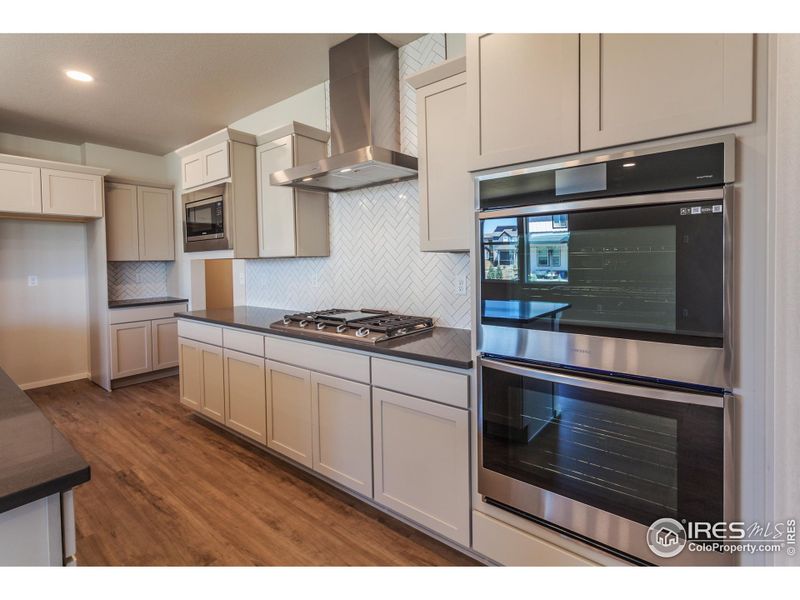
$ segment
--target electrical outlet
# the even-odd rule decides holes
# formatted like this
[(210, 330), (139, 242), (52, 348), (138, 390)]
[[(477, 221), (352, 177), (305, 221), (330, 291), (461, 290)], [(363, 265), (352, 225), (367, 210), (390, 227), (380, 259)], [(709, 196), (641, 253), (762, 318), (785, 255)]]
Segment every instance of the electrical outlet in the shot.
[(245, 274), (244, 272), (240, 272), (239, 275), (239, 284), (241, 285), (245, 285)]
[(142, 283), (142, 278), (141, 273), (137, 271), (137, 272), (134, 273), (134, 281), (137, 285), (138, 284)]
[(30, 287), (34, 287), (38, 286), (38, 276), (34, 275), (29, 275), (28, 278), (28, 286)]
[(454, 280), (455, 294), (461, 296), (465, 296), (467, 293), (467, 280), (466, 276), (457, 276)]

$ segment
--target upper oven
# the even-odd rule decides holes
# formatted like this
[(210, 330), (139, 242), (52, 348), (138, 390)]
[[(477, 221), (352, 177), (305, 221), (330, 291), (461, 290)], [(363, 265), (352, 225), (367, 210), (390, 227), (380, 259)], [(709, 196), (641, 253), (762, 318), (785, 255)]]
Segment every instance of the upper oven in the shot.
[(229, 184), (221, 184), (185, 194), (183, 195), (184, 215), (184, 248), (186, 252), (230, 249), (230, 219)]
[(732, 170), (733, 135), (692, 146), (595, 158), (589, 162), (515, 171), (479, 181), (481, 209), (478, 214), (479, 307), (478, 349), (482, 354), (719, 389), (731, 389), (731, 310), (733, 205)]

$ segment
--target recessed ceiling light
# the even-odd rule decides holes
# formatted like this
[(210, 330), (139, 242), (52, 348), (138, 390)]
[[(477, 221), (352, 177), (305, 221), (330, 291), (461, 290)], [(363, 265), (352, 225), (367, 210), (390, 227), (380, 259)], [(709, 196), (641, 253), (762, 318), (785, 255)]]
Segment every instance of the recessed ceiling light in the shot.
[(340, 170), (340, 173), (347, 173), (352, 171), (354, 169), (350, 168), (345, 168)]
[(314, 178), (311, 177), (307, 177), (302, 179), (303, 182), (310, 181)]
[(636, 163), (634, 162), (627, 162), (629, 163), (625, 163), (622, 165), (624, 168), (628, 168), (636, 166)]
[(67, 70), (65, 73), (68, 77), (74, 80), (82, 82), (91, 82), (95, 79), (87, 73), (75, 70)]

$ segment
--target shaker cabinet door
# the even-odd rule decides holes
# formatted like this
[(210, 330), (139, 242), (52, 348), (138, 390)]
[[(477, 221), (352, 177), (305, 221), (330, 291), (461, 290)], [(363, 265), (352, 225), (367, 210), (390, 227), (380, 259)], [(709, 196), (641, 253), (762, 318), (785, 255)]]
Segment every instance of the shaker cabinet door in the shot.
[(263, 444), (267, 444), (266, 425), (266, 406), (265, 367), (264, 358), (226, 349), (224, 352), (225, 368), (226, 418), (226, 423), (230, 428)]
[(467, 66), (469, 102), (469, 124), (471, 131), (470, 170), (485, 169), (573, 153), (579, 150), (579, 36), (575, 34), (469, 34), (467, 40)]
[(152, 370), (151, 336), (151, 321), (109, 325), (112, 367), (111, 368), (111, 379), (117, 379), (148, 372)]
[(103, 217), (103, 177), (96, 175), (50, 169), (41, 169), (42, 185), (42, 213), (52, 215), (99, 218)]
[(581, 150), (589, 150), (749, 122), (753, 119), (753, 58), (754, 38), (753, 34), (582, 34), (580, 53), (581, 91), (580, 112), (581, 134)]
[(40, 214), (42, 210), (41, 187), (41, 168), (12, 164), (0, 163), (0, 212)]
[(311, 372), (313, 455), (313, 467), (315, 471), (365, 496), (372, 497), (371, 386)]
[(199, 344), (202, 375), (202, 403), (200, 412), (220, 423), (225, 423), (225, 398), (223, 352), (222, 348), (205, 344)]
[(177, 318), (165, 318), (163, 319), (153, 320), (151, 323), (153, 370), (157, 370), (175, 367), (179, 365), (177, 326)]
[(270, 173), (292, 167), (294, 163), (293, 158), (293, 136), (290, 135), (260, 147), (257, 151), (259, 242), (259, 257), (290, 257), (296, 255), (296, 234), (295, 189), (287, 187), (270, 185)]
[(183, 338), (178, 338), (179, 364), (180, 402), (192, 410), (199, 411), (202, 406), (202, 380), (201, 343)]
[(106, 186), (106, 195), (105, 199), (106, 215), (107, 261), (139, 261), (139, 237), (137, 195), (137, 187), (133, 185), (108, 182)]
[(272, 361), (266, 361), (267, 411), (267, 443), (268, 447), (308, 467), (312, 467), (311, 398), (310, 371)]
[(138, 200), (138, 235), (139, 259), (143, 261), (170, 261), (175, 259), (174, 226), (174, 210), (172, 198), (172, 191), (168, 189), (139, 186), (137, 190)]
[(468, 411), (373, 387), (373, 429), (374, 499), (385, 506), (465, 546), (470, 545), (470, 508)]

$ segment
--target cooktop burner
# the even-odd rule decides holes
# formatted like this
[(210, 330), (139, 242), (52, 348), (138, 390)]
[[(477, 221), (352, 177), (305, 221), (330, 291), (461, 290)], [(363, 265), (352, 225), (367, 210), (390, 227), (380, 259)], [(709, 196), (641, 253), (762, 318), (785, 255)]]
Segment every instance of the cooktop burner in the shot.
[(314, 336), (331, 336), (369, 343), (375, 343), (423, 332), (433, 328), (433, 319), (424, 317), (397, 315), (385, 311), (369, 309), (354, 310), (338, 309), (325, 310), (287, 315), (281, 320), (271, 324), (271, 328), (292, 330)]

